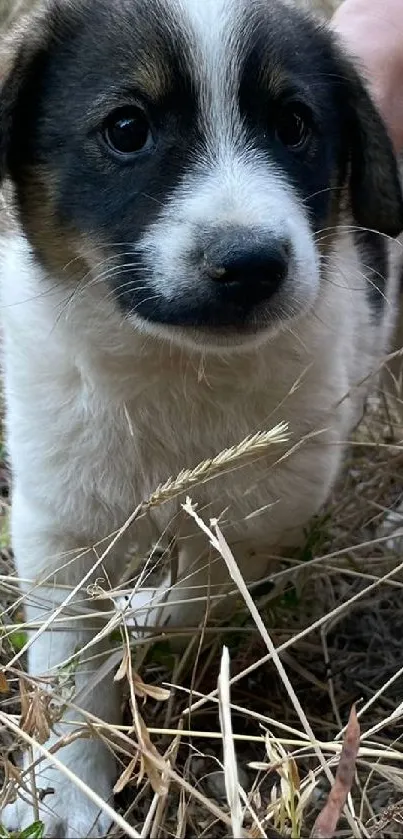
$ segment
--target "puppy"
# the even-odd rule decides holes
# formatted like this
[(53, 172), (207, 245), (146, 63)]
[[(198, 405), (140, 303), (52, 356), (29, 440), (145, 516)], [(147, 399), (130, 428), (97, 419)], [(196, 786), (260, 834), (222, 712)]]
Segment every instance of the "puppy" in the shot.
[[(17, 227), (3, 241), (2, 290), (7, 437), (14, 475), (12, 538), (19, 574), (27, 589), (27, 620), (43, 621), (85, 577), (76, 599), (85, 597), (94, 555), (83, 550), (114, 533), (162, 480), (281, 420), (288, 421), (294, 452), (280, 461), (279, 447), (249, 466), (192, 492), (205, 516), (219, 516), (246, 581), (259, 580), (266, 571), (265, 555), (296, 544), (334, 485), (348, 436), (362, 413), (368, 382), (387, 349), (396, 307), (398, 267), (388, 244), (403, 228), (403, 207), (395, 159), (386, 131), (358, 75), (327, 30), (291, 4), (275, 0), (54, 0), (17, 33), (0, 97), (0, 156), (2, 177), (12, 184)], [(104, 561), (109, 582), (118, 582), (128, 542), (136, 539), (144, 552), (157, 533), (176, 538), (178, 581), (168, 593), (161, 619), (175, 625), (197, 626), (204, 616), (207, 589), (223, 613), (229, 582), (219, 557), (210, 556), (177, 500), (154, 510), (120, 540)], [(48, 837), (102, 835), (109, 819), (59, 772), (42, 763), (37, 768), (37, 786), (55, 790), (40, 806)], [(57, 755), (106, 801), (111, 798), (115, 768), (103, 741), (95, 739), (72, 742)], [(30, 674), (56, 677), (58, 665), (92, 639), (87, 621), (70, 623), (68, 632), (45, 630), (29, 650)], [(111, 682), (87, 697), (81, 707), (111, 722), (118, 720), (119, 701)], [(29, 800), (7, 807), (5, 822), (10, 828), (25, 827), (34, 820)], [(78, 668), (75, 683), (79, 691), (89, 676)], [(157, 593), (147, 619), (157, 621)], [(150, 605), (152, 595), (139, 592), (139, 605)], [(62, 724), (48, 746), (64, 731)]]

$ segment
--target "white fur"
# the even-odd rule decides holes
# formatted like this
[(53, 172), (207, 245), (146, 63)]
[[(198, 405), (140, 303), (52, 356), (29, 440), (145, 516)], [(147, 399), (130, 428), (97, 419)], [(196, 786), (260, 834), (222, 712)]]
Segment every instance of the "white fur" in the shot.
[[(179, 269), (184, 251), (191, 246), (194, 224), (233, 222), (289, 233), (294, 253), (289, 292), (301, 315), (297, 320), (261, 332), (258, 341), (208, 350), (205, 339), (186, 341), (172, 332), (153, 330), (136, 318), (124, 321), (102, 283), (88, 284), (68, 301), (71, 288), (46, 275), (36, 262), (22, 233), (3, 242), (2, 299), (8, 446), (14, 473), (12, 530), (19, 575), (34, 585), (47, 578), (47, 588), (27, 596), (27, 620), (44, 620), (66, 594), (55, 589), (54, 582), (74, 587), (95, 561), (95, 553), (81, 551), (116, 530), (160, 482), (279, 420), (288, 421), (293, 443), (314, 432), (321, 432), (275, 467), (279, 449), (247, 467), (194, 490), (191, 495), (207, 516), (223, 516), (223, 526), (244, 576), (250, 581), (260, 579), (266, 570), (265, 554), (298, 543), (303, 529), (327, 497), (337, 475), (347, 438), (362, 412), (365, 389), (355, 385), (375, 369), (388, 343), (398, 274), (393, 268), (387, 287), (391, 308), (378, 327), (373, 325), (366, 295), (366, 282), (350, 236), (340, 228), (325, 278), (319, 285), (318, 258), (303, 208), (288, 184), (255, 153), (240, 152), (241, 129), (223, 89), (216, 97), (216, 112), (227, 128), (211, 128), (211, 150), (191, 183), (184, 183), (142, 244), (165, 295), (189, 281)], [(207, 587), (215, 595), (230, 585), (224, 568), (186, 518), (178, 500), (154, 509), (113, 551), (105, 569), (112, 584), (119, 580), (129, 539), (138, 541), (142, 551), (163, 533), (179, 537), (179, 582), (171, 591), (162, 618), (196, 627), (203, 617)], [(84, 795), (47, 766), (45, 782), (38, 774), (38, 786), (55, 786), (56, 796), (46, 797), (42, 811), (48, 836), (84, 836), (91, 829), (97, 811)], [(61, 753), (64, 761), (104, 798), (111, 794), (114, 774), (113, 758), (98, 740), (78, 740)], [(30, 670), (33, 675), (56, 674), (58, 665), (92, 637), (85, 622), (76, 624), (74, 632), (45, 631), (31, 649)], [(210, 17), (221, 12), (224, 22), (229, 8), (216, 0), (205, 3), (181, 0), (181, 8), (207, 36), (198, 40), (208, 65), (215, 68), (210, 84), (218, 83), (217, 62), (224, 60)], [(86, 697), (85, 706), (94, 715), (110, 720), (118, 719), (118, 698), (110, 681)], [(30, 803), (7, 809), (6, 825), (25, 827), (34, 820)], [(87, 676), (81, 669), (76, 676), (78, 691), (85, 684)], [(143, 610), (149, 597), (140, 591), (138, 604)], [(106, 831), (106, 819), (102, 817), (96, 830)]]
[[(3, 278), (4, 355), (8, 412), (8, 444), (14, 467), (13, 538), (20, 577), (36, 582), (60, 568), (60, 555), (93, 544), (121, 525), (136, 505), (163, 480), (217, 452), (255, 430), (270, 427), (279, 419), (287, 419), (294, 440), (314, 430), (328, 429), (274, 471), (271, 464), (278, 453), (191, 494), (209, 515), (225, 514), (226, 528), (242, 571), (249, 580), (258, 579), (266, 572), (264, 553), (299, 541), (301, 530), (324, 501), (337, 474), (346, 438), (362, 409), (362, 391), (355, 391), (335, 408), (355, 383), (370, 372), (382, 354), (386, 333), (374, 335), (363, 293), (365, 284), (348, 238), (340, 236), (335, 264), (315, 311), (256, 350), (227, 356), (195, 354), (136, 334), (128, 323), (121, 323), (111, 303), (91, 290), (64, 319), (57, 314), (64, 303), (31, 258), (24, 239), (8, 242)], [(184, 538), (178, 570), (188, 581), (171, 591), (170, 620), (198, 625), (205, 607), (203, 600), (176, 607), (173, 601), (194, 596), (193, 586), (206, 585), (206, 547), (179, 514), (179, 502), (153, 510), (152, 519), (157, 533), (182, 531)], [(49, 836), (85, 835), (94, 820), (94, 806), (71, 785), (63, 782), (58, 798), (45, 800), (43, 815)], [(62, 753), (64, 761), (102, 795), (111, 790), (114, 772), (112, 757), (97, 741), (79, 740)], [(31, 649), (30, 669), (32, 674), (51, 672), (81, 644), (90, 640), (90, 633), (76, 624), (75, 632), (46, 631)], [(117, 718), (117, 699), (110, 684), (87, 698), (89, 711), (102, 718)], [(75, 585), (95, 558), (87, 555), (57, 574), (57, 581)], [(25, 826), (33, 820), (31, 806), (18, 803), (19, 812), (10, 807), (7, 823)], [(47, 609), (27, 605), (27, 619), (45, 618), (59, 601), (55, 591), (48, 591)], [(121, 544), (107, 570), (112, 583), (119, 578), (126, 545)], [(229, 580), (215, 557), (211, 569), (212, 594)], [(61, 779), (48, 768), (38, 785), (58, 788)], [(201, 569), (194, 573), (199, 553), (202, 557)], [(250, 549), (256, 548), (261, 557), (251, 558)], [(86, 678), (77, 674), (78, 690)], [(263, 508), (264, 512), (252, 518), (248, 515)], [(302, 375), (302, 383), (288, 395)], [(102, 819), (98, 830), (106, 829)], [(145, 606), (144, 594), (138, 605)]]
[[(189, 254), (197, 241), (197, 233), (200, 229), (241, 228), (246, 231), (257, 232), (263, 237), (283, 239), (291, 243), (292, 253), (287, 277), (282, 286), (277, 305), (287, 319), (304, 311), (312, 305), (319, 291), (319, 260), (304, 208), (291, 186), (279, 172), (254, 150), (233, 140), (230, 144), (217, 133), (214, 149), (173, 195), (156, 223), (151, 226), (137, 248), (145, 257), (153, 290), (169, 300), (179, 295), (192, 295), (192, 287), (200, 281), (196, 273), (189, 270)], [(171, 329), (143, 321), (135, 312), (133, 322), (147, 332), (177, 341), (182, 345), (202, 346), (206, 353), (217, 348), (218, 336), (204, 335), (203, 330)], [(237, 343), (252, 346), (267, 340), (267, 330), (259, 328), (259, 331), (220, 338), (220, 348)], [(278, 317), (275, 326), (272, 318), (267, 325), (271, 335), (277, 327), (282, 329), (288, 322)], [(264, 312), (257, 323), (264, 322)]]
[[(238, 89), (240, 69), (238, 42), (247, 37), (241, 14), (243, 7), (239, 0), (211, 0), (204, 4), (189, 0), (172, 0), (170, 6), (176, 22), (191, 47), (194, 58), (192, 67), (199, 96), (199, 119), (203, 127), (205, 151), (179, 187), (174, 192), (156, 223), (149, 229), (136, 248), (146, 257), (150, 289), (169, 300), (181, 294), (190, 294), (200, 280), (196, 272), (189, 269), (189, 255), (197, 244), (197, 235), (200, 230), (213, 230), (228, 225), (259, 233), (263, 237), (281, 238), (291, 243), (292, 251), (288, 275), (279, 295), (278, 308), (289, 317), (307, 309), (313, 302), (319, 290), (318, 254), (311, 235), (306, 211), (291, 185), (269, 160), (248, 143), (238, 106)], [(221, 348), (236, 341), (252, 346), (268, 337), (263, 332), (229, 338), (208, 335), (207, 341), (201, 330), (171, 329), (145, 321), (134, 312), (133, 322), (146, 332), (176, 341), (182, 345), (203, 346), (206, 351), (214, 350), (219, 340)], [(249, 25), (255, 20), (251, 10)], [(281, 327), (280, 317), (277, 326)]]

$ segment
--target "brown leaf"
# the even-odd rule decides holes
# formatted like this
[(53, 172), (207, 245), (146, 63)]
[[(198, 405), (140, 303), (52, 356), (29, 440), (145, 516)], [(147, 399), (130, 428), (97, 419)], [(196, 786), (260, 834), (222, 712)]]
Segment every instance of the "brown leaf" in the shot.
[(132, 680), (134, 691), (137, 696), (145, 700), (150, 697), (158, 701), (166, 701), (170, 695), (170, 691), (157, 686), (147, 685), (137, 673), (133, 673)]
[(137, 754), (130, 762), (121, 775), (118, 779), (114, 787), (113, 792), (116, 794), (120, 793), (132, 779), (134, 776), (134, 772), (138, 759)]
[(47, 691), (37, 687), (32, 688), (28, 694), (24, 681), (21, 678), (20, 683), (21, 713), (20, 722), (20, 728), (25, 732), (31, 736), (41, 744), (45, 743), (48, 739), (51, 731), (52, 717), (50, 710), (51, 696)]
[(351, 790), (354, 779), (356, 761), (359, 749), (360, 737), (360, 728), (354, 704), (351, 709), (350, 715), (344, 738), (342, 749), (334, 783), (323, 811), (317, 816), (311, 835), (312, 839), (332, 839), (348, 795)]
[[(137, 784), (141, 783), (142, 778), (147, 775), (154, 792), (162, 796), (167, 795), (168, 789), (165, 767), (168, 768), (168, 766), (156, 749), (151, 740), (146, 726), (139, 712), (137, 699), (138, 695), (146, 699), (148, 695), (157, 695), (159, 699), (168, 697), (170, 693), (159, 688), (153, 688), (145, 684), (139, 675), (133, 672), (128, 637), (126, 643), (121, 664), (115, 676), (115, 681), (121, 680), (126, 675), (130, 689), (130, 702), (133, 718), (133, 723), (138, 742), (140, 767), (137, 779)], [(124, 785), (129, 782), (134, 765), (132, 760), (131, 763), (124, 772), (118, 782), (119, 786)]]
[(297, 765), (294, 759), (290, 757), (288, 761), (289, 771), (290, 777), (292, 784), (294, 790), (298, 792), (300, 791), (300, 779)]
[(19, 681), (20, 694), (21, 716), (21, 722), (27, 716), (29, 709), (29, 699), (26, 687), (25, 681), (21, 678)]
[(158, 701), (166, 701), (170, 695), (170, 691), (157, 686), (149, 685), (145, 683), (138, 673), (132, 673), (132, 668), (130, 656), (130, 650), (128, 646), (125, 646), (121, 663), (114, 677), (114, 681), (120, 681), (127, 676), (128, 682), (131, 678), (133, 688), (136, 696), (145, 700), (150, 697)]
[(5, 694), (9, 693), (9, 685), (6, 677), (4, 673), (0, 671), (0, 693)]
[(146, 774), (154, 792), (162, 796), (166, 795), (168, 791), (167, 781), (164, 777), (164, 766), (165, 762), (154, 745), (151, 740), (145, 723), (138, 710), (136, 701), (132, 708), (134, 727), (137, 735), (140, 752), (140, 770), (138, 780), (138, 784)]
[(17, 782), (22, 787), (22, 781), (21, 772), (19, 768), (15, 766), (6, 756), (3, 760), (3, 767), (5, 776), (7, 781), (12, 780)]
[(129, 648), (125, 646), (121, 663), (114, 677), (114, 682), (121, 681), (124, 677), (129, 675), (131, 667), (130, 656), (130, 652)]

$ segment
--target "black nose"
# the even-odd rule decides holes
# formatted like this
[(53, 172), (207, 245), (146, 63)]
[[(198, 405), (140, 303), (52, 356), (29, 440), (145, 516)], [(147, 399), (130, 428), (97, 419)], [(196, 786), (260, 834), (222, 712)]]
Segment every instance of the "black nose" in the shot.
[(290, 247), (286, 240), (270, 235), (264, 235), (256, 236), (248, 232), (231, 230), (216, 234), (214, 241), (209, 244), (204, 253), (205, 268), (209, 278), (234, 290), (237, 286), (261, 297), (268, 297), (276, 291), (281, 283), (286, 277), (288, 270)]

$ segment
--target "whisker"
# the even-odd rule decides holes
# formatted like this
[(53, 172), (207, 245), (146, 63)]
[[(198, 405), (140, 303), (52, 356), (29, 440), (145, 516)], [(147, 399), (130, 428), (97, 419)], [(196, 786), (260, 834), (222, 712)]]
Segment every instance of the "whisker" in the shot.
[(116, 289), (112, 289), (101, 299), (105, 300), (114, 299), (119, 300), (124, 298), (124, 292), (129, 292), (132, 290), (136, 290), (137, 292), (146, 291), (150, 291), (149, 286), (146, 285), (138, 286), (136, 282), (132, 280), (132, 282), (122, 284)]
[(160, 206), (164, 208), (165, 206), (163, 202), (156, 198), (156, 197), (144, 192), (142, 192), (138, 194), (142, 195), (141, 196), (153, 201)]
[(90, 287), (98, 282), (98, 278), (93, 278), (90, 276), (90, 272), (88, 272), (73, 289), (66, 299), (57, 316), (56, 323), (58, 323), (63, 315), (68, 314), (68, 309), (71, 308), (73, 303), (77, 298), (82, 296)]
[(317, 236), (327, 232), (331, 233), (340, 231), (353, 232), (366, 232), (374, 234), (384, 238), (394, 244), (397, 244), (403, 251), (403, 243), (388, 234), (367, 227), (351, 224), (347, 224), (343, 225), (339, 224), (324, 228), (316, 232), (314, 237), (317, 242)]
[(153, 294), (146, 298), (141, 301), (129, 310), (129, 312), (125, 316), (125, 320), (129, 320), (132, 315), (136, 315), (137, 312), (140, 307), (140, 306), (153, 301), (159, 299), (159, 295), (157, 294)]
[(94, 285), (112, 277), (116, 274), (130, 271), (134, 273), (138, 272), (144, 274), (142, 273), (147, 273), (146, 267), (136, 265), (132, 263), (125, 263), (113, 266), (100, 273), (96, 275), (90, 279), (90, 284)]
[(306, 203), (313, 198), (317, 196), (328, 192), (341, 191), (343, 188), (343, 186), (330, 186), (316, 191), (312, 193), (305, 198), (304, 198), (302, 203)]
[[(133, 242), (124, 242), (102, 242), (98, 244), (91, 245), (91, 252), (99, 250), (108, 250), (112, 248), (127, 248), (127, 251), (123, 251), (121, 255), (134, 256), (136, 255), (136, 249)], [(76, 262), (89, 258), (84, 254), (77, 255), (63, 266), (62, 270), (65, 271)], [(116, 258), (114, 254), (105, 257), (105, 260)]]
[[(342, 285), (337, 283), (327, 275), (325, 277), (326, 282), (328, 282), (338, 288), (342, 288), (354, 292), (362, 291), (362, 286), (354, 287), (349, 283), (346, 275), (353, 276), (359, 276), (379, 294), (384, 300), (387, 305), (391, 305), (391, 301), (373, 280), (357, 268), (350, 269), (337, 266), (337, 271), (341, 276), (345, 278), (346, 285)], [(383, 277), (380, 273), (379, 277)]]

